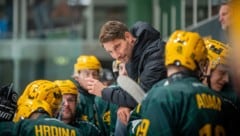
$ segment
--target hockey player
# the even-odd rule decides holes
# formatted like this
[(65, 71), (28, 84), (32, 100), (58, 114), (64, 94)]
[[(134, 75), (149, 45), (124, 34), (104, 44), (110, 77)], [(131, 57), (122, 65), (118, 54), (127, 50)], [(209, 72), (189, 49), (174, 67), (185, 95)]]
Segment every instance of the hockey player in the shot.
[[(177, 30), (171, 35), (167, 43), (165, 55), (166, 55), (165, 64), (167, 68), (168, 76), (166, 80), (158, 82), (149, 92), (145, 99), (142, 101), (142, 105), (135, 110), (140, 114), (140, 120), (135, 120), (131, 121), (130, 127), (129, 131), (137, 135), (168, 135), (175, 136), (182, 135), (186, 136), (197, 135), (225, 135), (229, 134), (224, 117), (224, 112), (225, 110), (224, 103), (220, 96), (206, 86), (201, 83), (200, 77), (206, 69), (207, 61), (207, 50), (201, 37), (196, 33)], [(138, 125), (134, 125), (139, 121)]]
[(76, 118), (76, 111), (77, 105), (79, 102), (78, 92), (77, 88), (73, 82), (69, 80), (57, 80), (53, 82), (56, 83), (60, 89), (63, 96), (63, 101), (60, 112), (59, 113), (58, 118), (65, 123), (77, 128), (78, 128), (82, 136), (100, 136), (101, 134), (100, 130), (93, 124), (91, 122), (85, 121), (77, 121)]
[(50, 135), (60, 136), (61, 135), (78, 136), (80, 135), (79, 131), (75, 128), (62, 122), (55, 118), (54, 118), (57, 114), (59, 110), (59, 108), (62, 102), (62, 97), (61, 92), (58, 86), (54, 83), (50, 81), (44, 80), (37, 81), (39, 80), (30, 83), (26, 88), (22, 94), (27, 96), (21, 96), (21, 101), (19, 105), (18, 104), (18, 109), (15, 116), (15, 121), (17, 122), (14, 128), (14, 135), (22, 136), (23, 135), (39, 136)]

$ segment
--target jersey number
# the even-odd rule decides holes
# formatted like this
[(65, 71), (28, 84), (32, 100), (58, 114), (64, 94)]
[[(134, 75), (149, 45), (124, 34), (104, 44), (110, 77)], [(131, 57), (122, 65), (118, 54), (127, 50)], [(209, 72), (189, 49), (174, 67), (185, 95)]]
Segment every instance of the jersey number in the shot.
[(215, 127), (210, 124), (207, 124), (203, 126), (199, 131), (199, 136), (225, 136), (225, 131), (223, 127), (219, 125), (216, 125)]
[(145, 119), (144, 118), (139, 126), (138, 126), (136, 135), (139, 136), (147, 136), (147, 133), (149, 126), (150, 123), (149, 120)]

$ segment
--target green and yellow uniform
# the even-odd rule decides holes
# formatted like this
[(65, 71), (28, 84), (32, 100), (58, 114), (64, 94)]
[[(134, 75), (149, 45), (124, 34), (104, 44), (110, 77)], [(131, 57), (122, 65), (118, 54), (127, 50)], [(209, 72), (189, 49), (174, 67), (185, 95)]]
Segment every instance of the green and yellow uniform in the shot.
[[(92, 55), (80, 55), (77, 59), (76, 63), (74, 65), (74, 72), (73, 77), (74, 77), (77, 88), (80, 94), (79, 97), (80, 102), (77, 106), (77, 110), (76, 119), (82, 121), (88, 121), (98, 126), (98, 116), (96, 111), (95, 96), (91, 94), (88, 93), (87, 86), (84, 85), (86, 84), (82, 84), (82, 82), (86, 82), (85, 79), (90, 77), (91, 76), (93, 77), (91, 78), (98, 79), (99, 77), (99, 73), (101, 69), (101, 64), (97, 57), (96, 57)], [(89, 70), (93, 72), (89, 74)]]
[(77, 110), (76, 119), (79, 121), (83, 121), (90, 122), (98, 127), (103, 135), (109, 135), (113, 133), (114, 133), (117, 115), (116, 116), (117, 105), (104, 101), (103, 99), (90, 94), (83, 91), (79, 91), (81, 92), (79, 98), (80, 98), (80, 102), (78, 106), (77, 105)]
[(98, 116), (96, 111), (95, 96), (88, 93), (87, 90), (84, 89), (79, 86), (78, 89), (80, 93), (79, 97), (80, 101), (79, 105), (77, 106), (77, 110), (76, 119), (80, 121), (88, 121), (98, 126)]
[(149, 92), (147, 96), (143, 101), (141, 107), (137, 107), (139, 119), (132, 120), (132, 123), (138, 121), (137, 125), (133, 124), (129, 131), (134, 133), (134, 135), (156, 135), (177, 136), (182, 135), (187, 136), (200, 135), (226, 135), (227, 132), (224, 120), (224, 111), (223, 107), (226, 108), (220, 96), (210, 89), (202, 84), (196, 77), (193, 77), (179, 73), (173, 75), (164, 81), (161, 81), (155, 85)]
[(78, 129), (64, 123), (54, 118), (50, 118), (47, 114), (42, 114), (44, 115), (40, 115), (37, 119), (28, 119), (20, 120), (20, 121), (16, 123), (14, 130), (14, 135), (21, 136), (65, 136), (63, 135), (70, 136), (80, 136)]
[(101, 132), (97, 127), (98, 126), (96, 126), (90, 122), (84, 121), (79, 121), (77, 122), (71, 123), (70, 125), (77, 128), (79, 131), (81, 135), (82, 136), (100, 136), (102, 135)]
[(117, 110), (118, 106), (117, 105), (106, 101), (99, 97), (96, 97), (95, 100), (96, 104), (97, 112), (99, 116), (99, 127), (104, 135), (105, 135), (109, 136), (114, 134), (116, 122), (117, 116)]

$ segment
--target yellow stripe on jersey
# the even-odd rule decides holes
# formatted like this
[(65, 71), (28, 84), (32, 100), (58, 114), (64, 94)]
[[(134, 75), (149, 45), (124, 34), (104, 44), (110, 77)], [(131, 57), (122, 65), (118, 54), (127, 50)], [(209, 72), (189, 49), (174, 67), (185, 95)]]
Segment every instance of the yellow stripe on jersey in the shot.
[(138, 104), (136, 108), (136, 113), (139, 113), (141, 108), (141, 104)]

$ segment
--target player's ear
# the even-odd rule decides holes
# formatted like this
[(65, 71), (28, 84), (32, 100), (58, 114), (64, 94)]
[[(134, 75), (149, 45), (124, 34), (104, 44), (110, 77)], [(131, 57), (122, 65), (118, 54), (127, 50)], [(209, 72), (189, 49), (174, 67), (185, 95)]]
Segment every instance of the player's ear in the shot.
[(125, 40), (129, 41), (130, 43), (133, 39), (133, 35), (129, 32), (125, 32), (124, 35)]

